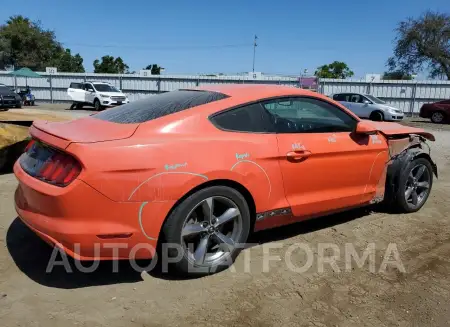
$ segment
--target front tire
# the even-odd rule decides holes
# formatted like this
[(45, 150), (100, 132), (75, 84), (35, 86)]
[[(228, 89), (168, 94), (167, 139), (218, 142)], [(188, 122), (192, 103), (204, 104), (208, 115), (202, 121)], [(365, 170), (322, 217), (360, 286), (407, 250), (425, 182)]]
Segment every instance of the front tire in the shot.
[(100, 111), (102, 108), (100, 101), (97, 99), (95, 99), (94, 102), (94, 107), (96, 111)]
[[(167, 253), (168, 258), (182, 258), (171, 264), (174, 272), (185, 275), (205, 275), (215, 273), (225, 269), (231, 265), (241, 250), (243, 245), (247, 240), (250, 228), (250, 214), (248, 205), (241, 193), (232, 188), (224, 186), (213, 186), (198, 191), (183, 200), (172, 212), (166, 221), (162, 229), (162, 239), (169, 245), (166, 252), (162, 243), (163, 254)], [(163, 257), (162, 261), (168, 259)]]
[(443, 123), (445, 119), (445, 117), (444, 113), (440, 112), (441, 111), (437, 111), (433, 113), (431, 117), (431, 121), (434, 123), (439, 124)]
[(417, 158), (407, 164), (405, 168), (402, 171), (398, 182), (398, 186), (393, 205), (393, 209), (398, 212), (410, 213), (420, 210), (427, 200), (432, 188), (433, 180), (433, 171), (430, 161), (424, 158)]
[(21, 101), (15, 105), (15, 108), (19, 109), (22, 108), (22, 101)]
[(382, 112), (378, 111), (375, 111), (371, 113), (369, 119), (373, 121), (384, 121), (384, 114)]

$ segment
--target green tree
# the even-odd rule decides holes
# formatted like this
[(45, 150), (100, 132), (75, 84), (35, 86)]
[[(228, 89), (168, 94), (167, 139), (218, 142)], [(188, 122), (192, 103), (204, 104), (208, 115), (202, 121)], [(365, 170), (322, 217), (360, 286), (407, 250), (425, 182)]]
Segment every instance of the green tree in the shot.
[(399, 70), (395, 70), (397, 71), (392, 71), (386, 72), (384, 73), (382, 79), (385, 80), (412, 80), (412, 75), (401, 71)]
[(345, 62), (334, 61), (333, 63), (327, 65), (323, 65), (317, 68), (314, 75), (317, 77), (321, 78), (325, 78), (342, 79), (348, 78), (354, 75), (353, 70), (352, 72)]
[(94, 68), (94, 73), (100, 73), (121, 74), (125, 74), (129, 72), (129, 67), (128, 65), (124, 63), (123, 59), (120, 57), (115, 58), (112, 56), (107, 55), (102, 57), (100, 62), (98, 59), (94, 60), (93, 64)]
[(34, 70), (43, 71), (48, 66), (55, 66), (61, 71), (66, 71), (70, 72), (74, 70), (67, 70), (67, 61), (73, 61), (76, 63), (81, 60), (81, 69), (78, 64), (69, 65), (69, 67), (75, 67), (76, 71), (85, 70), (82, 67), (82, 57), (78, 54), (72, 56), (70, 52), (67, 54), (64, 48), (56, 39), (54, 31), (44, 29), (39, 21), (35, 22), (23, 16), (19, 15), (10, 17), (6, 22), (6, 24), (0, 25), (0, 69), (10, 65), (17, 67), (28, 67)]
[(395, 39), (394, 55), (389, 59), (387, 64), (391, 70), (400, 70), (408, 73), (420, 71), (427, 67), (430, 73), (430, 77), (436, 77), (443, 75), (450, 80), (450, 14), (446, 13), (440, 13), (428, 11), (423, 14), (418, 19), (410, 18), (399, 23), (396, 29), (397, 35)]
[(156, 64), (151, 64), (153, 65), (149, 65), (144, 68), (146, 70), (151, 70), (151, 74), (154, 75), (160, 75), (161, 71), (161, 67)]
[(83, 58), (78, 54), (72, 55), (70, 49), (65, 49), (61, 49), (57, 50), (55, 56), (54, 60), (54, 64), (58, 69), (59, 71), (64, 72), (74, 72), (81, 73), (85, 71), (83, 64)]

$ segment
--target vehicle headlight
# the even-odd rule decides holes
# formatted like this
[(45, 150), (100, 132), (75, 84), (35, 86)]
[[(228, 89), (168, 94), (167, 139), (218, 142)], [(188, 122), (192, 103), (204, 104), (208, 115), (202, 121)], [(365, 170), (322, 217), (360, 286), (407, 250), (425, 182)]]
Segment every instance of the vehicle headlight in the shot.
[(110, 96), (109, 95), (101, 94), (99, 95), (104, 98), (109, 98)]
[(398, 110), (391, 108), (389, 108), (387, 109), (389, 113), (395, 114), (398, 113)]

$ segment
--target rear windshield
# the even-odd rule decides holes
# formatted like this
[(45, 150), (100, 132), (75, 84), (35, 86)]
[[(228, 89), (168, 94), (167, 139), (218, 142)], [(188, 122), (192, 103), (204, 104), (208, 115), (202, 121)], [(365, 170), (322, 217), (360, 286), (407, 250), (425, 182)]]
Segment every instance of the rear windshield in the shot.
[(126, 124), (133, 123), (141, 123), (194, 107), (223, 99), (229, 96), (217, 92), (186, 90), (180, 90), (147, 97), (124, 105), (109, 109), (94, 115), (91, 117), (107, 121)]

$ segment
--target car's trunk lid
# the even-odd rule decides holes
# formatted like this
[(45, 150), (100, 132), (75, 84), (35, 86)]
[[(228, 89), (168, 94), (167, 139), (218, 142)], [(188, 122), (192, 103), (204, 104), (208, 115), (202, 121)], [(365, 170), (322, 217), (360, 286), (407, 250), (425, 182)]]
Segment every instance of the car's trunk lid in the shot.
[(34, 137), (60, 148), (65, 149), (71, 143), (89, 143), (100, 142), (124, 139), (131, 137), (136, 130), (139, 124), (119, 124), (101, 120), (91, 117), (88, 117), (65, 122), (34, 121), (30, 129), (30, 134)]

